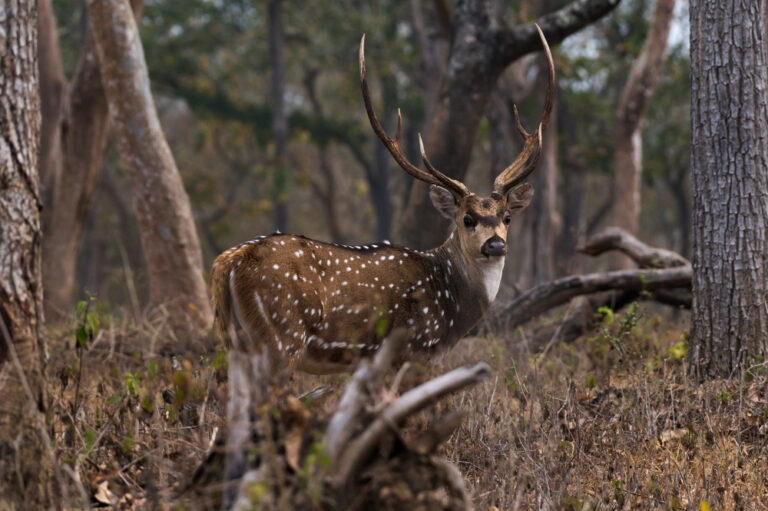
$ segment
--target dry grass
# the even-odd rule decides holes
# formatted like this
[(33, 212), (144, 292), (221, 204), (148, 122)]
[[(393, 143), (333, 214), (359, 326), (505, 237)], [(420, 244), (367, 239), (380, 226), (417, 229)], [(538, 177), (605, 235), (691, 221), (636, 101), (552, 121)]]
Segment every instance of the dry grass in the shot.
[[(688, 319), (662, 320), (639, 308), (607, 325), (593, 337), (568, 345), (553, 345), (544, 357), (524, 350), (524, 332), (510, 339), (493, 336), (466, 340), (427, 372), (437, 374), (461, 364), (483, 360), (490, 363), (494, 372), (489, 382), (439, 405), (407, 427), (406, 438), (424, 428), (434, 417), (454, 408), (468, 412), (463, 424), (442, 449), (445, 456), (460, 466), (478, 509), (701, 509), (704, 501), (713, 509), (768, 509), (768, 380), (764, 363), (730, 380), (699, 384), (688, 375), (679, 343)], [(80, 495), (79, 508), (95, 494), (124, 508), (195, 509), (200, 503), (179, 494), (222, 425), (226, 370), (223, 353), (172, 358), (151, 353), (150, 347), (164, 344), (162, 318), (137, 325), (127, 321), (118, 325), (105, 316), (87, 351), (76, 349), (72, 330), (66, 327), (54, 334), (51, 348), (50, 385), (54, 403), (54, 430), (58, 455), (70, 468), (71, 494)], [(299, 376), (294, 383), (303, 390), (317, 383), (317, 379)], [(345, 377), (330, 377), (323, 381), (339, 383)]]

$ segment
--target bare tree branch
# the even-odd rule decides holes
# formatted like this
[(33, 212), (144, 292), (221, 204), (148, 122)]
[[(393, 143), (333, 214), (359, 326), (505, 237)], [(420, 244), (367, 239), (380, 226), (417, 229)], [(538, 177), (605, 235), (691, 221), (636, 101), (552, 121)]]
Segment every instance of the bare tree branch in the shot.
[(608, 251), (617, 250), (625, 254), (635, 261), (640, 268), (667, 268), (691, 265), (690, 261), (675, 252), (663, 248), (651, 247), (643, 243), (628, 232), (616, 227), (611, 227), (589, 239), (578, 251), (591, 256), (598, 256)]
[(583, 275), (568, 276), (536, 287), (523, 294), (497, 314), (512, 328), (516, 327), (557, 306), (564, 304), (576, 296), (612, 290), (639, 291), (653, 291), (663, 288), (675, 288), (691, 286), (692, 268), (683, 266), (675, 268), (656, 270), (645, 269), (616, 271)]
[(336, 474), (333, 478), (332, 483), (335, 487), (340, 488), (345, 486), (391, 428), (398, 425), (407, 418), (442, 397), (484, 380), (490, 375), (490, 369), (487, 364), (482, 363), (471, 367), (459, 368), (438, 377), (404, 394), (391, 405), (353, 442), (345, 448), (345, 453), (335, 468)]
[[(562, 9), (541, 17), (535, 21), (542, 29), (550, 45), (557, 45), (567, 37), (604, 16), (615, 8), (621, 0), (575, 0)], [(499, 31), (498, 60), (505, 65), (529, 53), (540, 50), (541, 45), (534, 23), (524, 25)]]
[(367, 389), (377, 384), (383, 375), (391, 366), (404, 340), (406, 331), (393, 332), (383, 343), (373, 361), (363, 360), (348, 384), (336, 410), (326, 430), (325, 443), (326, 452), (331, 462), (335, 464), (342, 449), (356, 432), (354, 424), (359, 417), (367, 401), (368, 394)]

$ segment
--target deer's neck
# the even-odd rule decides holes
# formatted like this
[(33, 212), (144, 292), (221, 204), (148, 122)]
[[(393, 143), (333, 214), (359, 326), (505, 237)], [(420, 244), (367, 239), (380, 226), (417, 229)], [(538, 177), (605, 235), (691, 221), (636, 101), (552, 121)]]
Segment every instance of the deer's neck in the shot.
[(470, 327), (483, 316), (497, 295), (500, 286), (504, 264), (504, 257), (497, 257), (490, 259), (484, 257), (475, 259), (467, 256), (466, 251), (461, 247), (458, 235), (452, 233), (444, 244), (430, 251), (450, 273), (457, 291), (457, 300), (463, 310), (470, 314), (466, 315), (471, 322)]

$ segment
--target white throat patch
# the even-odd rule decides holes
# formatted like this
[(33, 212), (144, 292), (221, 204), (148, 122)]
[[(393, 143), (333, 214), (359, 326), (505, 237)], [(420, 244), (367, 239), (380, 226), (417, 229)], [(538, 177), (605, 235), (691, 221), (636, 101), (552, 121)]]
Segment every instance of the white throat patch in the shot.
[(478, 265), (483, 275), (483, 282), (485, 290), (489, 303), (494, 301), (500, 286), (505, 261), (505, 257), (497, 257), (494, 261), (490, 262), (485, 260), (480, 260)]

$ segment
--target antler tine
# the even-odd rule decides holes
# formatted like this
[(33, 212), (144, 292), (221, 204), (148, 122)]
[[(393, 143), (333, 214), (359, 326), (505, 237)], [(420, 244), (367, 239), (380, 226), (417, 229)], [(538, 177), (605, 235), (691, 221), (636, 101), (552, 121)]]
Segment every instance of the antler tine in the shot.
[[(517, 107), (513, 108), (516, 125), (524, 140), (524, 146), (517, 158), (502, 172), (497, 177), (494, 182), (494, 189), (504, 194), (512, 188), (526, 179), (535, 168), (538, 163), (540, 156), (543, 136), (543, 132), (548, 125), (554, 105), (555, 87), (555, 71), (553, 58), (547, 41), (539, 25), (535, 24), (544, 48), (547, 59), (548, 79), (548, 84), (542, 116), (536, 131), (530, 135), (524, 128), (519, 118)], [(533, 154), (534, 158), (528, 162)]]
[(418, 138), (422, 160), (428, 171), (436, 178), (440, 181), (441, 185), (454, 193), (460, 197), (466, 196), (470, 194), (469, 189), (464, 184), (445, 175), (439, 171), (432, 165), (427, 156), (421, 135), (419, 132)]
[(415, 178), (430, 184), (442, 186), (441, 181), (436, 177), (420, 169), (411, 163), (407, 159), (400, 149), (400, 141), (402, 126), (402, 118), (398, 108), (398, 125), (395, 138), (393, 139), (388, 136), (378, 120), (373, 107), (367, 82), (366, 73), (364, 51), (365, 35), (363, 35), (360, 43), (359, 56), (360, 82), (365, 107), (372, 129), (387, 148), (392, 156), (403, 169)]

